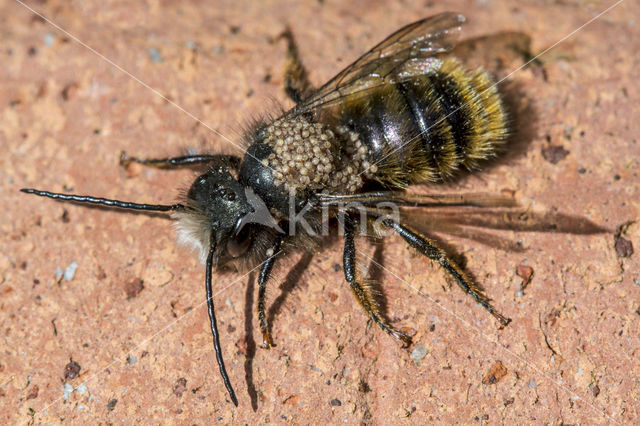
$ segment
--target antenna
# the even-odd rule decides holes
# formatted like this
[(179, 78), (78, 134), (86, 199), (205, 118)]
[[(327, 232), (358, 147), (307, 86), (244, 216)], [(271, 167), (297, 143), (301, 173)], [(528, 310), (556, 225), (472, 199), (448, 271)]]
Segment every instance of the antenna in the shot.
[(183, 210), (185, 205), (179, 204), (167, 205), (147, 204), (135, 203), (97, 197), (71, 194), (54, 193), (47, 191), (43, 191), (30, 188), (22, 188), (20, 191), (24, 193), (37, 195), (58, 200), (99, 205), (114, 208), (118, 208), (134, 210), (151, 211), (168, 211)]
[(219, 366), (220, 372), (226, 388), (234, 405), (238, 407), (238, 401), (229, 378), (224, 364), (215, 314), (213, 301), (212, 282), (212, 272), (214, 253), (216, 247), (215, 234), (211, 232), (210, 247), (206, 264), (206, 276), (205, 281), (208, 312), (210, 320), (214, 346), (216, 356)]

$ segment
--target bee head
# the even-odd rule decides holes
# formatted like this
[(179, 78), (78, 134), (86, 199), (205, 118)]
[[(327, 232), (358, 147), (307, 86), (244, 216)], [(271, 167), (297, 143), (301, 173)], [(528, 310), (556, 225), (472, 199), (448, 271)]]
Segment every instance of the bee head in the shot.
[(197, 249), (203, 262), (208, 254), (212, 232), (214, 236), (217, 258), (232, 258), (243, 254), (247, 247), (248, 239), (248, 229), (241, 233), (242, 218), (254, 210), (247, 198), (245, 188), (235, 179), (226, 166), (214, 166), (195, 180), (187, 192), (186, 210), (174, 213), (177, 222), (178, 236), (180, 241)]

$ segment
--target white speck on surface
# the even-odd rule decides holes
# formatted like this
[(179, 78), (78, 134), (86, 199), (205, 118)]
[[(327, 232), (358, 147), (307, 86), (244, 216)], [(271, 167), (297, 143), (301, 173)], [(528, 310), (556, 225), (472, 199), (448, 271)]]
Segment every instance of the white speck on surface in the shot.
[(64, 272), (64, 279), (69, 282), (73, 280), (78, 266), (76, 262), (72, 261), (67, 267)]
[(190, 40), (186, 42), (186, 45), (188, 49), (195, 50), (196, 48), (196, 43), (194, 41)]
[(76, 389), (77, 392), (81, 395), (83, 395), (88, 392), (88, 388), (85, 383), (81, 383)]
[(154, 48), (149, 48), (148, 50), (148, 54), (152, 61), (155, 62), (163, 62), (164, 60), (158, 49)]
[(76, 408), (77, 408), (77, 410), (81, 411), (85, 410), (86, 407), (82, 404), (78, 404)]
[(423, 359), (424, 359), (428, 352), (428, 349), (423, 345), (417, 345), (412, 352), (412, 357), (415, 361), (419, 361)]
[(131, 355), (127, 357), (127, 364), (129, 365), (133, 365), (137, 363), (137, 358), (135, 356), (131, 356)]
[(63, 276), (64, 272), (61, 268), (57, 268), (54, 273), (56, 279), (60, 279)]
[(44, 38), (44, 44), (47, 46), (51, 46), (53, 45), (55, 40), (55, 36), (53, 34), (49, 33), (47, 33)]
[(234, 307), (234, 306), (230, 298), (227, 298), (225, 301), (225, 303), (230, 309), (235, 310)]
[(74, 390), (73, 386), (67, 383), (65, 383), (63, 387), (64, 388), (63, 393), (63, 398), (66, 403), (69, 399), (70, 394), (74, 391)]
[(577, 372), (577, 374), (582, 375), (584, 374), (584, 372), (580, 367)]
[(528, 387), (533, 389), (537, 389), (537, 386), (534, 380), (532, 380), (528, 383)]

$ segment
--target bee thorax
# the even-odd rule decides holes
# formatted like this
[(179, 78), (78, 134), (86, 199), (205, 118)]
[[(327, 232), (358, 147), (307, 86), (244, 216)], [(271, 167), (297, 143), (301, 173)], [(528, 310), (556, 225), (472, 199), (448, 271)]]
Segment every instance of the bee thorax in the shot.
[(363, 185), (363, 177), (371, 166), (368, 161), (369, 149), (360, 141), (357, 133), (349, 132), (344, 129), (331, 129), (325, 124), (311, 122), (302, 117), (277, 119), (265, 129), (265, 138), (263, 142), (272, 148), (272, 153), (262, 161), (263, 166), (272, 168), (275, 185), (282, 185), (286, 191), (292, 194), (299, 190), (317, 190), (325, 188), (330, 191), (355, 192)]

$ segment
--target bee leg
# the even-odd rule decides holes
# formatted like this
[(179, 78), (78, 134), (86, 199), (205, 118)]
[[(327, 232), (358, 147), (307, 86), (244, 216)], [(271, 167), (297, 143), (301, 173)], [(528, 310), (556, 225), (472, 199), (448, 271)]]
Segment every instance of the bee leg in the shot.
[(356, 257), (354, 237), (354, 225), (353, 221), (348, 216), (345, 221), (345, 229), (344, 234), (345, 240), (343, 260), (345, 278), (362, 307), (379, 327), (386, 332), (402, 342), (405, 347), (411, 345), (411, 337), (393, 327), (387, 320), (381, 310), (373, 289), (366, 284), (359, 283), (356, 278)]
[(313, 89), (308, 77), (308, 73), (300, 58), (298, 49), (290, 27), (288, 25), (282, 34), (277, 39), (286, 39), (288, 48), (287, 51), (287, 58), (285, 66), (284, 81), (285, 92), (294, 102), (298, 103), (310, 95)]
[(258, 303), (257, 305), (260, 328), (263, 336), (263, 342), (262, 347), (268, 349), (273, 346), (273, 342), (271, 338), (269, 324), (265, 312), (266, 283), (269, 279), (278, 254), (280, 250), (282, 239), (278, 236), (272, 248), (273, 254), (265, 260), (260, 271), (258, 283)]
[(505, 327), (511, 320), (505, 317), (501, 314), (491, 305), (490, 300), (483, 292), (482, 288), (469, 279), (455, 262), (448, 258), (445, 252), (428, 239), (417, 232), (404, 225), (390, 219), (384, 219), (383, 224), (394, 230), (411, 246), (430, 259), (440, 264), (455, 280), (458, 285), (478, 303), (481, 305), (499, 321)]
[(234, 168), (238, 168), (241, 161), (240, 157), (229, 155), (195, 155), (176, 157), (157, 159), (143, 159), (136, 157), (131, 157), (124, 151), (122, 151), (120, 157), (120, 166), (127, 167), (131, 162), (159, 168), (170, 168), (210, 163), (215, 161), (219, 161), (231, 164)]

